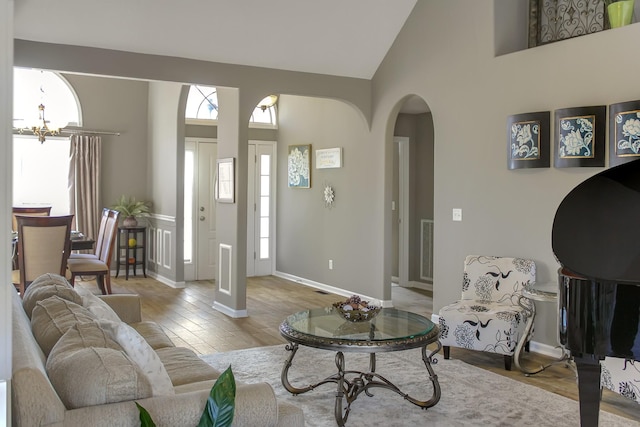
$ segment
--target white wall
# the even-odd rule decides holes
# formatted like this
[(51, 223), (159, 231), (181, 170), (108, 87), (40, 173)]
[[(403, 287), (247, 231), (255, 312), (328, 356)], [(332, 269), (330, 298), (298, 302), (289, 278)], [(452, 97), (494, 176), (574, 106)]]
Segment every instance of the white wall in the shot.
[[(463, 258), (469, 254), (508, 255), (531, 258), (538, 264), (538, 283), (556, 282), (557, 265), (551, 247), (551, 228), (556, 209), (565, 195), (580, 182), (605, 168), (551, 168), (509, 171), (506, 164), (506, 118), (512, 114), (593, 105), (603, 105), (640, 98), (640, 87), (636, 83), (640, 57), (633, 54), (640, 36), (640, 28), (637, 24), (497, 57), (494, 56), (494, 9), (492, 0), (419, 1), (374, 78), (374, 112), (372, 128), (379, 156), (385, 156), (385, 164), (389, 165), (390, 157), (385, 144), (389, 143), (388, 118), (393, 115), (397, 102), (408, 93), (415, 93), (423, 97), (433, 113), (435, 136), (435, 253), (434, 311), (460, 296)], [(552, 344), (556, 342), (557, 318), (553, 304), (540, 304), (534, 340)], [(451, 222), (451, 208), (463, 208), (463, 222)]]

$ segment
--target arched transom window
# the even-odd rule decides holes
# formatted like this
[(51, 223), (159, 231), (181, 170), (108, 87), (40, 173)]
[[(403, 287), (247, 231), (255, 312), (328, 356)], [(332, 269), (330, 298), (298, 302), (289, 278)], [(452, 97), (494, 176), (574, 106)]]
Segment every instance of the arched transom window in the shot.
[[(191, 85), (189, 92), (186, 105), (185, 119), (190, 123), (197, 124), (210, 124), (215, 125), (217, 121), (219, 106), (216, 88), (211, 86)], [(273, 96), (268, 96), (257, 105), (252, 114), (249, 123), (250, 127), (266, 127), (273, 128), (277, 127), (277, 97)]]

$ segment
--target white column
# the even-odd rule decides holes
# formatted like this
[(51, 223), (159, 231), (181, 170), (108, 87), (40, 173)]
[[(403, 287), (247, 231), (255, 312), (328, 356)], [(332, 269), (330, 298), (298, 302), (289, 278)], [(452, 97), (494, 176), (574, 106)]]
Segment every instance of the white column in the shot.
[(10, 220), (12, 201), (12, 125), (13, 81), (13, 16), (14, 4), (13, 0), (2, 0), (0, 12), (0, 173), (2, 177), (0, 183), (0, 224), (6, 224), (0, 227), (0, 241), (8, 244), (0, 244), (0, 274), (2, 286), (0, 286), (0, 425), (10, 425), (10, 387), (12, 344), (11, 331), (11, 287), (7, 285), (11, 282), (10, 245)]
[(218, 203), (216, 209), (216, 226), (217, 248), (220, 260), (216, 280), (218, 290), (213, 307), (232, 317), (244, 317), (248, 315), (246, 308), (246, 212), (248, 133), (248, 126), (246, 120), (242, 119), (241, 108), (240, 90), (235, 88), (217, 88), (217, 94), (220, 107), (218, 119), (218, 158), (235, 158), (235, 204)]

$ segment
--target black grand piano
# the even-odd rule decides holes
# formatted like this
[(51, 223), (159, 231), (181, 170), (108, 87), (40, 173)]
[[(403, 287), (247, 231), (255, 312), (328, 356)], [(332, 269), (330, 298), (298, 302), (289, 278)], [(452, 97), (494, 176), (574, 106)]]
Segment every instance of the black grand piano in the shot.
[(639, 330), (640, 304), (640, 159), (600, 172), (581, 183), (568, 194), (557, 209), (552, 230), (552, 245), (554, 254), (561, 265), (559, 272), (559, 323), (560, 341), (571, 352), (577, 368), (580, 405), (581, 426), (597, 426), (600, 401), (600, 360), (608, 356), (640, 360), (640, 337)]

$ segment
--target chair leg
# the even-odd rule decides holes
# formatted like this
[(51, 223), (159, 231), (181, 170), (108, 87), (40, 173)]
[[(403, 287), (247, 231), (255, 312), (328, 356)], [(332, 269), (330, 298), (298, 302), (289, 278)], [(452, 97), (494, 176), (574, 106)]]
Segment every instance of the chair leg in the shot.
[(504, 355), (504, 358), (505, 370), (510, 371), (511, 371), (512, 361), (513, 357), (510, 355)]
[(105, 279), (106, 291), (107, 294), (112, 294), (111, 284), (110, 277), (110, 273), (108, 272), (107, 271)]
[(97, 274), (96, 277), (96, 281), (101, 292), (104, 296), (106, 294), (104, 282), (104, 276), (101, 274)]
[(450, 357), (450, 346), (443, 346), (443, 349), (444, 359), (447, 359), (447, 361)]

